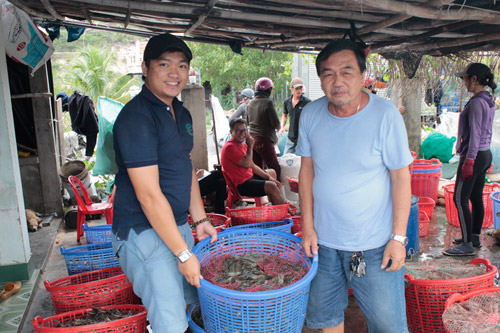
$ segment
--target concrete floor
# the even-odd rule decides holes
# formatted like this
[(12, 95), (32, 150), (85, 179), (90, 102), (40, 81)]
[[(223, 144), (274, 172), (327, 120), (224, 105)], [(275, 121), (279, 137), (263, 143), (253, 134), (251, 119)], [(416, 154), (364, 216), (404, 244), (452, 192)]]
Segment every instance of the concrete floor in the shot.
[[(44, 230), (45, 234), (30, 233), (30, 237), (37, 238), (36, 244), (32, 241), (32, 248), (33, 254), (40, 266), (40, 275), (30, 303), (25, 315), (24, 323), (18, 332), (33, 332), (32, 319), (38, 315), (44, 318), (55, 315), (50, 296), (43, 284), (44, 280), (52, 281), (67, 276), (67, 272), (64, 258), (60, 253), (61, 246), (70, 247), (77, 246), (75, 230), (66, 229), (59, 219), (53, 219), (51, 227)], [(445, 207), (436, 206), (433, 217), (429, 224), (427, 236), (420, 238), (420, 254), (413, 260), (421, 260), (440, 257), (443, 249), (450, 247), (454, 238), (461, 237), (460, 228), (449, 225), (446, 219)], [(350, 297), (349, 306), (345, 313), (345, 332), (361, 333), (367, 331), (366, 323), (354, 297)], [(476, 252), (477, 257), (487, 258), (497, 265), (500, 261), (500, 248), (495, 243), (494, 239), (486, 234), (488, 229), (483, 229), (481, 240), (483, 247)], [(106, 220), (102, 219), (88, 222), (92, 225), (104, 224)], [(313, 330), (305, 327), (302, 333), (319, 333), (321, 330)], [(468, 257), (461, 259), (466, 263), (474, 257)], [(81, 244), (86, 244), (84, 239)]]

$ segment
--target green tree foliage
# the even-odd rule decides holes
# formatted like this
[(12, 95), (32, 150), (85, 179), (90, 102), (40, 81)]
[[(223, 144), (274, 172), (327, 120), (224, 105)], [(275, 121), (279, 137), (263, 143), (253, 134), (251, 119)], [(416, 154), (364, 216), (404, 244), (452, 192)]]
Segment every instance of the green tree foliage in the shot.
[(99, 96), (105, 96), (118, 101), (125, 103), (130, 100), (129, 89), (132, 85), (140, 84), (138, 78), (127, 75), (121, 74), (111, 69), (111, 65), (114, 55), (105, 50), (94, 47), (88, 47), (80, 53), (78, 58), (74, 62), (70, 72), (63, 77), (61, 85), (68, 91), (78, 90), (90, 96), (96, 103)]
[(271, 97), (275, 102), (277, 109), (281, 109), (284, 100), (288, 93), (288, 84), (291, 78), (292, 53), (288, 53), (271, 51), (264, 51), (253, 49), (243, 49), (243, 55), (235, 53), (227, 46), (198, 43), (188, 43), (194, 54), (191, 66), (201, 72), (201, 82), (210, 81), (212, 88), (212, 93), (219, 98), (224, 109), (229, 109), (237, 107), (235, 96), (245, 88), (253, 88), (256, 80), (261, 77), (268, 77), (273, 81), (275, 88)]

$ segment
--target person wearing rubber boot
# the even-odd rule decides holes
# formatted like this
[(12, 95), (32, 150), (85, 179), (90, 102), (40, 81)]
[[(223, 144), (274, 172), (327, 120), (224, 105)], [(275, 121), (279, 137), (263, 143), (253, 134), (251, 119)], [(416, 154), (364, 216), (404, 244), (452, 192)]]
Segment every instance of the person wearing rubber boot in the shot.
[[(446, 250), (442, 253), (451, 256), (474, 256), (474, 247), (480, 248), (480, 235), (485, 212), (483, 200), (483, 191), (486, 173), (492, 162), (492, 154), (490, 150), (490, 146), (492, 135), (492, 129), (495, 111), (495, 105), (492, 95), (485, 89), (489, 87), (493, 94), (497, 86), (494, 81), (494, 75), (488, 66), (480, 63), (473, 63), (468, 65), (465, 71), (454, 74), (461, 78), (468, 92), (473, 93), (472, 97), (460, 113), (457, 140), (456, 151), (460, 158), (455, 183), (454, 202), (456, 206), (462, 234), (462, 238), (454, 241), (457, 246)], [(472, 212), (469, 205), (469, 200), (472, 207)]]
[(335, 40), (328, 44), (319, 54), (316, 61), (316, 68), (325, 96), (307, 104), (300, 117), (297, 152), (301, 157), (301, 168), (299, 174), (299, 192), (302, 214), (302, 246), (308, 257), (318, 253), (319, 264), (317, 274), (311, 282), (305, 326), (327, 333), (344, 332), (344, 311), (348, 304), (348, 288), (351, 287), (365, 317), (370, 332), (399, 333), (408, 331), (405, 308), (404, 281), (404, 264), (408, 239), (406, 233), (411, 203), (411, 179), (408, 165), (414, 160), (408, 148), (407, 134), (403, 120), (395, 105), (374, 94), (363, 92), (362, 88), (366, 65), (366, 50), (359, 44), (348, 40)]

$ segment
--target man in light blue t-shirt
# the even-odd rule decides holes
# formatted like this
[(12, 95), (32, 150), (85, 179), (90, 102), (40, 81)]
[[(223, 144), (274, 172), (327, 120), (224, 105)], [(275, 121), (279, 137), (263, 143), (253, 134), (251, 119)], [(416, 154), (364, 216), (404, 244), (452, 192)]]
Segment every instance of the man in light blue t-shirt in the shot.
[(319, 271), (312, 282), (307, 313), (306, 324), (309, 328), (323, 329), (323, 333), (343, 332), (344, 311), (348, 303), (348, 288), (352, 287), (355, 296), (365, 315), (370, 332), (407, 332), (404, 292), (404, 267), (407, 223), (411, 204), (410, 174), (408, 166), (413, 160), (409, 150), (406, 131), (402, 117), (393, 104), (373, 94), (368, 94), (362, 91), (366, 62), (365, 50), (359, 44), (346, 40), (335, 40), (328, 44), (317, 57), (316, 66), (325, 96), (307, 105), (301, 114), (297, 152), (301, 157), (300, 184), (299, 191), (302, 214), (302, 246), (308, 256), (319, 254)]

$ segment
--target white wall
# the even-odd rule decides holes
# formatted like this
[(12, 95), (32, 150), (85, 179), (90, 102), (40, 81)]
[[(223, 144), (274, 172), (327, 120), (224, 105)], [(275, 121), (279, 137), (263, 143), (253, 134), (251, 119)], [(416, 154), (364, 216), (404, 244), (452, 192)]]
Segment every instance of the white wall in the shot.
[(4, 36), (0, 18), (0, 67), (0, 224), (2, 232), (0, 232), (0, 266), (4, 266), (27, 263), (31, 256), (25, 215), (19, 164), (17, 153), (17, 146), (15, 134), (10, 92), (5, 55)]

